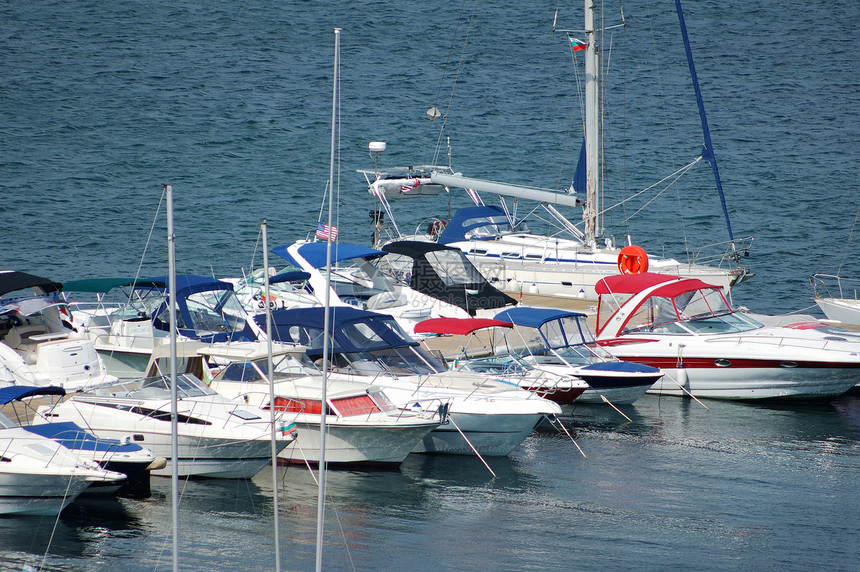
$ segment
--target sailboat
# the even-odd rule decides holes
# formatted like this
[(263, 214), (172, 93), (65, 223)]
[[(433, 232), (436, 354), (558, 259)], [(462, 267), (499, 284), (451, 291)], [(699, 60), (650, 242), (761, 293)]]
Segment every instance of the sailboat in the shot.
[(814, 291), (814, 300), (826, 317), (828, 322), (833, 322), (841, 325), (860, 326), (860, 299), (857, 295), (857, 285), (860, 284), (860, 279), (820, 273), (816, 273), (810, 278)]
[[(643, 249), (631, 243), (621, 248), (610, 238), (599, 236), (600, 222), (600, 114), (598, 30), (594, 21), (594, 0), (585, 0), (585, 134), (579, 165), (570, 190), (561, 192), (465, 177), (446, 168), (430, 172), (428, 177), (415, 179), (419, 182), (468, 190), (477, 206), (460, 209), (448, 220), (430, 220), (411, 235), (402, 235), (394, 224), (397, 240), (416, 240), (434, 242), (461, 249), (494, 286), (508, 293), (596, 300), (595, 284), (606, 275), (654, 271), (669, 275), (697, 278), (728, 289), (751, 277), (751, 273), (739, 263), (751, 244), (751, 239), (735, 239), (723, 198), (723, 208), (729, 232), (728, 248), (713, 265), (648, 255)], [(528, 229), (526, 220), (517, 218), (514, 209), (502, 200), (501, 206), (484, 205), (477, 192), (538, 202), (559, 229), (559, 233), (551, 235), (537, 234)], [(696, 89), (705, 141), (701, 158), (712, 164), (718, 189), (722, 199), (722, 191), (688, 42), (684, 31), (688, 61)], [(388, 177), (381, 171), (369, 189), (392, 217), (388, 200), (400, 195), (381, 192), (375, 183)], [(563, 215), (558, 207), (582, 208), (583, 230)], [(677, 7), (683, 30), (683, 19), (679, 3)]]

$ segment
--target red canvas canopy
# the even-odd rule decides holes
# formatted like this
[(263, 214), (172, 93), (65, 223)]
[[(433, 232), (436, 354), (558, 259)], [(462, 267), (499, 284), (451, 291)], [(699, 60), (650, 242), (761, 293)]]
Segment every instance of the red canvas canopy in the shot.
[(683, 292), (704, 288), (714, 288), (719, 287), (701, 281), (697, 279), (679, 279), (679, 277), (655, 273), (643, 273), (641, 274), (613, 275), (602, 279), (595, 284), (595, 290), (598, 295), (613, 293), (618, 294), (635, 294), (653, 286), (664, 282), (677, 281), (672, 284), (654, 291), (653, 295), (672, 297)]
[(655, 273), (648, 272), (639, 274), (612, 275), (598, 281), (594, 288), (597, 294), (606, 294), (610, 293), (623, 294), (635, 294), (647, 288), (660, 283), (678, 279), (678, 276), (672, 276)]
[(417, 324), (414, 329), (415, 333), (429, 333), (442, 334), (465, 335), (469, 334), (477, 330), (494, 327), (500, 327), (513, 328), (513, 323), (498, 320), (482, 318), (447, 318), (444, 317), (425, 320)]

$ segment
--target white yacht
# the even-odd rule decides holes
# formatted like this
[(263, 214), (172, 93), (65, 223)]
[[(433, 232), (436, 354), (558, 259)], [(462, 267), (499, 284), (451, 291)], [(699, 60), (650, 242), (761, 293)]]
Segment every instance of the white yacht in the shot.
[[(192, 375), (184, 374), (177, 377), (178, 448), (178, 475), (183, 476), (228, 478), (251, 478), (271, 461), (271, 447), (272, 427), (269, 413), (229, 399), (218, 394)], [(51, 421), (71, 421), (100, 437), (118, 439), (131, 434), (135, 442), (151, 450), (155, 455), (169, 459), (165, 467), (152, 471), (154, 475), (171, 476), (171, 400), (170, 379), (162, 376), (123, 381), (77, 393), (61, 403), (39, 408), (40, 414)], [(279, 452), (296, 438), (295, 427), (279, 427), (277, 447)]]

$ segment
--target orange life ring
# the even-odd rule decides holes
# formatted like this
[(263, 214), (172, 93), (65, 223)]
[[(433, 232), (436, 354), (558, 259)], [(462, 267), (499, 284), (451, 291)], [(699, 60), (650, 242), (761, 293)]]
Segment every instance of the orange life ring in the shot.
[(647, 272), (649, 264), (647, 253), (640, 247), (635, 245), (631, 245), (625, 247), (620, 251), (617, 264), (620, 274), (637, 274)]

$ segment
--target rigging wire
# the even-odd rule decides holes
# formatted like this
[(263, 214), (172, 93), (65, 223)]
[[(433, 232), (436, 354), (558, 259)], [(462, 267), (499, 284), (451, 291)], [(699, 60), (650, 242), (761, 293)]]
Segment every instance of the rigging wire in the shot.
[[(434, 145), (432, 158), (430, 164), (437, 164), (439, 156), (443, 148), (444, 133), (447, 122), (454, 97), (456, 86), (463, 68), (463, 63), (470, 36), (472, 25), (474, 21), (477, 10), (478, 0), (474, 0), (469, 18), (465, 36), (463, 40), (457, 65), (452, 81), (447, 103), (445, 106), (445, 110), (442, 114), (442, 122), (440, 127), (438, 136)], [(452, 39), (444, 69), (447, 70), (451, 60), (451, 56), (454, 52), (454, 40), (460, 27), (460, 23), (463, 15), (466, 9), (466, 0), (464, 0), (460, 13), (457, 19), (457, 24)], [(447, 71), (442, 73), (434, 102), (438, 100)], [(432, 128), (432, 121), (428, 126), (428, 133)]]

